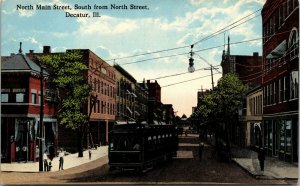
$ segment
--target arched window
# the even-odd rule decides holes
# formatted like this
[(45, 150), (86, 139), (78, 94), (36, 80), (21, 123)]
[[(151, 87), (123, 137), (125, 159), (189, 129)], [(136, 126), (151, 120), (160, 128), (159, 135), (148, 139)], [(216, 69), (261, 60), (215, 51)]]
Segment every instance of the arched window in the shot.
[(294, 29), (292, 30), (289, 38), (289, 44), (290, 58), (293, 59), (293, 58), (298, 56), (298, 41), (299, 43), (298, 37), (298, 33), (296, 28), (292, 28)]

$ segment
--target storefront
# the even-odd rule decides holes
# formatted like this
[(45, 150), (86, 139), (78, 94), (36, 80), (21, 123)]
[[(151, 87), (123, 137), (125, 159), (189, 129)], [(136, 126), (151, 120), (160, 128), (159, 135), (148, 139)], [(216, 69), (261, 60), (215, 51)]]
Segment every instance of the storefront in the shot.
[(298, 115), (294, 115), (293, 117), (289, 116), (281, 117), (268, 118), (264, 118), (263, 132), (264, 140), (264, 146), (267, 152), (268, 157), (269, 156), (277, 157), (281, 160), (289, 162), (298, 162)]
[[(1, 120), (1, 162), (18, 162), (37, 161), (39, 154), (39, 143), (38, 138), (39, 140), (39, 118), (18, 118), (3, 117)], [(49, 149), (52, 144), (55, 149), (57, 142), (57, 124), (56, 119), (49, 118), (45, 118), (44, 127), (44, 134), (43, 134), (45, 143), (43, 143), (44, 149)]]

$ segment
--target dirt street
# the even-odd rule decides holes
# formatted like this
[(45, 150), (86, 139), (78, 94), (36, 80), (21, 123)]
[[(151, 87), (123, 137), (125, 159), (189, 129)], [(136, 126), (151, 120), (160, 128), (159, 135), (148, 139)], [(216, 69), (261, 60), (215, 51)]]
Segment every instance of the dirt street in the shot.
[(162, 164), (142, 175), (137, 175), (133, 172), (121, 172), (117, 171), (109, 172), (108, 160), (107, 157), (102, 158), (77, 167), (58, 172), (36, 173), (28, 173), (2, 172), (1, 175), (2, 184), (41, 184), (76, 183), (136, 183), (140, 184), (147, 183), (151, 183), (155, 184), (160, 183), (166, 183), (170, 184), (175, 183), (185, 183), (189, 184), (198, 183), (232, 183), (251, 184), (255, 185), (260, 184), (276, 184), (297, 183), (297, 180), (259, 180), (254, 178), (234, 163), (221, 163), (216, 161), (216, 159), (211, 157), (211, 146), (205, 145), (203, 151), (203, 155), (201, 163), (199, 160), (198, 152), (199, 144), (197, 136), (180, 137), (180, 142), (178, 154), (178, 157), (167, 163)]

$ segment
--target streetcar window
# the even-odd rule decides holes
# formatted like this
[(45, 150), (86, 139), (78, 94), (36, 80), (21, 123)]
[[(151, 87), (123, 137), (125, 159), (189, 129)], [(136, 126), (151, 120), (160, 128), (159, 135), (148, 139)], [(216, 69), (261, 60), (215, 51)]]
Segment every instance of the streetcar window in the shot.
[(122, 150), (128, 150), (129, 142), (127, 138), (120, 138), (119, 143), (119, 149)]
[(114, 150), (114, 143), (112, 141), (110, 144), (110, 150)]
[(133, 147), (133, 150), (138, 150), (136, 151), (140, 150), (140, 144), (136, 143), (135, 144)]

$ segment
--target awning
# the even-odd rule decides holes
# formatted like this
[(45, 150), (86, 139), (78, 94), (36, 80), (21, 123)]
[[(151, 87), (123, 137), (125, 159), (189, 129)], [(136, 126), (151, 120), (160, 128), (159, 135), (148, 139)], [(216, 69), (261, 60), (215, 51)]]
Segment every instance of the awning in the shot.
[(269, 59), (278, 58), (282, 56), (283, 56), (286, 51), (286, 40), (283, 41), (274, 49), (266, 56), (266, 59)]
[(258, 123), (254, 123), (254, 127), (257, 127), (255, 126), (259, 127), (260, 131), (261, 129), (261, 123), (260, 122)]
[(131, 93), (133, 97), (137, 98), (136, 94), (132, 93)]
[(127, 106), (126, 109), (127, 107), (127, 109), (130, 113), (131, 115), (132, 113), (131, 109)]

